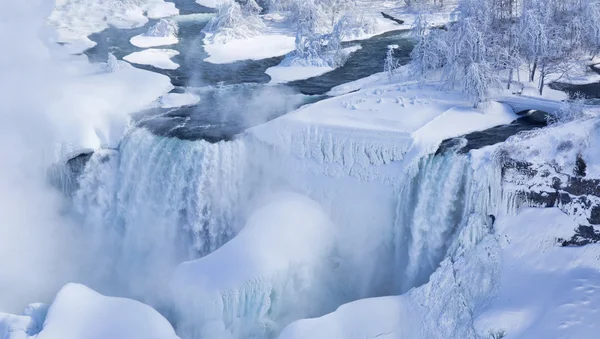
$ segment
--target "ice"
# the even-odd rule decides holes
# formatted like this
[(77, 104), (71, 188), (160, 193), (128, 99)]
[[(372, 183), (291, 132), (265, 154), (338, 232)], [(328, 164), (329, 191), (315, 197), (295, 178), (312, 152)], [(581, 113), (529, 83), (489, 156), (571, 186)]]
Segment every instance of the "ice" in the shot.
[(151, 48), (139, 52), (135, 52), (128, 55), (123, 58), (125, 60), (129, 62), (137, 64), (148, 65), (161, 69), (173, 70), (179, 68), (179, 65), (171, 60), (174, 56), (180, 55), (178, 51), (170, 49), (157, 49)]
[(333, 251), (331, 220), (317, 203), (296, 193), (276, 193), (261, 204), (249, 218), (245, 227), (236, 237), (215, 252), (195, 261), (180, 264), (175, 273), (172, 284), (172, 289), (178, 303), (178, 308), (184, 323), (179, 325), (200, 337), (221, 338), (244, 338), (257, 336), (262, 337), (278, 331), (278, 327), (294, 319), (311, 314), (329, 293), (321, 290), (323, 277), (328, 271), (328, 257)]
[(178, 40), (177, 36), (178, 30), (177, 22), (165, 19), (161, 19), (158, 23), (148, 29), (146, 33), (132, 37), (130, 41), (134, 46), (144, 48), (176, 44)]
[(42, 331), (34, 338), (41, 339), (105, 339), (109, 338), (152, 339), (179, 339), (169, 322), (156, 311), (150, 307), (134, 300), (104, 296), (82, 285), (76, 284), (68, 284), (60, 290), (50, 307)]

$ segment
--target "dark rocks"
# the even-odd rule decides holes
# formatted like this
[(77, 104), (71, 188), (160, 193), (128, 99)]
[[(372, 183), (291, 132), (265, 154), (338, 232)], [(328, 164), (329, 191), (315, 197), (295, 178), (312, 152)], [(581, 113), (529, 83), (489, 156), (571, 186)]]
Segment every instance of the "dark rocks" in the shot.
[(404, 24), (404, 21), (396, 18), (390, 15), (383, 12), (381, 12), (382, 16), (387, 19), (390, 20), (391, 20), (401, 25)]
[(558, 239), (558, 241), (563, 247), (572, 246), (583, 246), (588, 244), (600, 242), (600, 231), (595, 230), (593, 226), (580, 225), (571, 239), (567, 240), (563, 239)]
[(586, 172), (587, 166), (580, 152), (577, 154), (576, 163), (576, 167), (574, 171), (575, 175), (580, 177), (584, 177), (586, 176)]

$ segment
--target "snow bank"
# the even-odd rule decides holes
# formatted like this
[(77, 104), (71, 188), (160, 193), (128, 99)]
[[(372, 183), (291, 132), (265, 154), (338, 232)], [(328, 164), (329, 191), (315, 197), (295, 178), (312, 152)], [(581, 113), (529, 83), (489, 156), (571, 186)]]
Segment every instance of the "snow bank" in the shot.
[(42, 329), (48, 308), (48, 305), (37, 303), (28, 305), (22, 315), (15, 315), (0, 313), (0, 335), (5, 339), (25, 339), (31, 336), (38, 334)]
[(39, 339), (105, 339), (109, 338), (148, 339), (179, 339), (169, 322), (156, 311), (150, 307), (134, 300), (104, 296), (82, 285), (74, 284), (68, 284), (60, 290), (48, 311), (42, 331), (35, 337)]
[[(48, 19), (51, 25), (57, 27), (58, 41), (68, 43), (73, 53), (82, 52), (86, 49), (92, 47), (96, 44), (87, 38), (90, 34), (102, 31), (110, 26), (114, 26), (118, 28), (129, 28), (142, 26), (148, 22), (148, 17), (152, 18), (159, 18), (179, 14), (173, 3), (166, 3), (162, 0), (143, 0), (139, 1), (123, 0), (109, 0), (101, 2), (94, 0), (57, 0), (53, 11)], [(144, 16), (145, 12), (149, 17)]]
[(559, 247), (556, 242), (556, 238), (569, 238), (578, 225), (568, 216), (559, 210), (553, 209), (526, 209), (517, 216), (504, 218), (497, 222), (496, 231), (502, 250), (502, 260), (499, 295), (485, 312), (477, 317), (475, 327), (483, 336), (491, 332), (505, 331), (507, 338), (594, 338), (597, 334), (597, 309), (600, 304), (600, 288), (597, 283), (600, 279), (600, 264), (597, 259), (600, 254), (600, 245), (593, 244), (578, 248), (567, 248)]
[[(332, 250), (331, 225), (328, 217), (316, 202), (295, 193), (283, 193), (274, 195), (266, 204), (251, 215), (244, 229), (233, 239), (214, 252), (200, 259), (180, 264), (175, 272), (172, 285), (182, 319), (190, 322), (179, 325), (203, 337), (218, 338), (245, 338), (255, 335), (261, 336), (278, 331), (278, 325), (311, 314), (309, 310), (319, 304), (318, 293), (328, 294), (320, 283), (323, 268), (327, 266), (327, 256)], [(292, 309), (283, 305), (295, 305)]]
[(271, 77), (270, 83), (282, 83), (306, 79), (319, 76), (334, 70), (334, 68), (327, 66), (275, 66), (267, 69), (265, 73)]
[(138, 47), (144, 48), (176, 44), (178, 41), (177, 35), (178, 31), (178, 27), (176, 21), (161, 19), (158, 23), (148, 29), (148, 31), (143, 34), (135, 36), (130, 39), (131, 44)]
[[(264, 72), (271, 77), (270, 83), (282, 83), (306, 79), (322, 75), (342, 66), (333, 67), (324, 65), (318, 65), (304, 64), (302, 59), (296, 60), (293, 55), (285, 58), (278, 66), (270, 67)], [(346, 48), (341, 51), (343, 59), (348, 58), (353, 53), (362, 48), (359, 45)]]
[(383, 298), (364, 299), (341, 306), (337, 311), (320, 318), (297, 321), (286, 327), (279, 337), (281, 339), (303, 339), (307, 338), (316, 339), (320, 338), (327, 339), (352, 339), (377, 338), (414, 339), (419, 338), (419, 328), (413, 325), (419, 322), (419, 308), (415, 305), (411, 305), (402, 297), (381, 297)]
[(179, 52), (175, 50), (169, 49), (155, 49), (151, 48), (139, 52), (135, 52), (128, 55), (123, 58), (125, 60), (129, 62), (137, 64), (148, 65), (161, 69), (173, 70), (179, 68), (179, 65), (171, 60), (171, 58), (179, 54)]
[(261, 35), (246, 39), (237, 39), (231, 40), (225, 43), (210, 43), (210, 33), (204, 39), (204, 49), (210, 55), (204, 61), (216, 64), (222, 64), (245, 60), (257, 60), (280, 56), (289, 53), (295, 49), (295, 37), (290, 35), (276, 34)]
[(173, 87), (168, 76), (135, 68), (123, 62), (116, 62), (107, 73), (105, 65), (70, 64), (71, 68), (77, 69), (70, 80), (60, 84), (60, 90), (63, 95), (56, 98), (49, 109), (54, 112), (60, 112), (72, 118), (69, 124), (59, 124), (56, 128), (70, 138), (64, 142), (83, 148), (116, 147), (130, 121), (130, 114), (144, 109), (162, 95), (168, 93)]
[(196, 0), (196, 4), (197, 3), (203, 6), (210, 8), (216, 8), (217, 6), (218, 0)]

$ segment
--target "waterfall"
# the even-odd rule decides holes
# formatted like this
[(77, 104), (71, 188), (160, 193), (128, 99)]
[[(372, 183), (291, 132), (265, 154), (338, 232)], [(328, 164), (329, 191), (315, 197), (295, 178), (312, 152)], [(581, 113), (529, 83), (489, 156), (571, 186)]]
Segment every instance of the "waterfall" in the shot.
[(79, 180), (80, 189), (75, 193), (73, 200), (74, 210), (82, 221), (84, 231), (93, 238), (94, 252), (106, 256), (105, 270), (97, 273), (107, 277), (113, 275), (131, 285), (130, 278), (151, 280), (155, 278), (168, 281), (170, 272), (181, 261), (194, 259), (214, 251), (234, 236), (237, 231), (239, 189), (245, 168), (244, 144), (238, 141), (222, 142), (213, 144), (203, 141), (186, 141), (156, 136), (143, 129), (134, 129), (125, 138), (118, 151), (98, 151), (93, 155)]

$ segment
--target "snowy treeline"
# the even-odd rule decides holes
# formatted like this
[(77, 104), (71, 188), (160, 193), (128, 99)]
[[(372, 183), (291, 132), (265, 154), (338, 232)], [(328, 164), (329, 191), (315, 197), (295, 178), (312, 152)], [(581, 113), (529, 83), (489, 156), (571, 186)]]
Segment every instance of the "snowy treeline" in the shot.
[(295, 30), (296, 36), (296, 51), (288, 57), (287, 64), (300, 64), (304, 65), (337, 67), (345, 61), (347, 54), (341, 51), (341, 41), (347, 41), (375, 32), (375, 23), (374, 19), (365, 15), (357, 6), (356, 0), (221, 0), (217, 7), (217, 14), (204, 30), (208, 33), (212, 33), (210, 39), (217, 43), (224, 43), (233, 39), (254, 37), (264, 31), (265, 25), (261, 16), (268, 13), (279, 13), (285, 18), (287, 24)]
[(440, 76), (451, 85), (467, 92), (476, 104), (486, 99), (492, 89), (504, 86), (510, 89), (511, 84), (519, 74), (518, 70), (527, 65), (529, 70), (529, 77), (518, 81), (537, 81), (537, 86), (541, 95), (548, 80), (560, 78), (576, 65), (575, 60), (596, 55), (600, 46), (600, 0), (460, 0), (454, 15), (454, 22), (447, 27), (437, 28), (429, 27), (426, 15), (421, 15), (415, 22), (415, 31), (419, 37), (419, 41), (412, 54), (412, 70), (421, 77)]
[(216, 43), (224, 43), (232, 39), (247, 38), (256, 36), (263, 30), (265, 26), (259, 15), (263, 8), (254, 0), (220, 0), (217, 5), (217, 14), (208, 24), (203, 31), (208, 33), (212, 33), (211, 40)]

